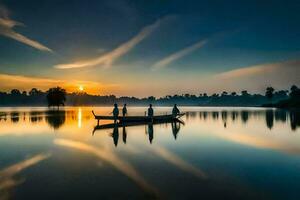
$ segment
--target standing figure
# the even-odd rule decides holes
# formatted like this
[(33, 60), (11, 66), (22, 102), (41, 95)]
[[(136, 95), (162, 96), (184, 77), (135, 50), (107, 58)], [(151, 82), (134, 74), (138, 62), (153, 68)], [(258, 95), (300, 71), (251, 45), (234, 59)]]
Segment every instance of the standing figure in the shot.
[(177, 104), (174, 104), (174, 106), (172, 110), (172, 114), (175, 118), (179, 113), (180, 115), (180, 112), (177, 106)]
[(119, 113), (118, 105), (115, 103), (114, 106), (113, 113), (112, 111), (114, 119), (114, 123), (116, 123), (117, 119), (118, 119)]
[(148, 110), (148, 117), (153, 117), (154, 116), (154, 112), (152, 106), (152, 104), (150, 104)]
[(123, 117), (127, 115), (127, 108), (125, 103), (122, 109), (122, 113)]

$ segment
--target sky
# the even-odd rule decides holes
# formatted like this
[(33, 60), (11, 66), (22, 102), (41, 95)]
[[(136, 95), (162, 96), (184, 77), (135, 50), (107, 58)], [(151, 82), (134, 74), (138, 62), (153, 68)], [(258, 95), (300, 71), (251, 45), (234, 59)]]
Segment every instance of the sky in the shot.
[(0, 0), (0, 91), (9, 91), (14, 88), (27, 91), (34, 87), (46, 90), (51, 87), (60, 86), (66, 88), (68, 92), (76, 92), (81, 88), (87, 93), (103, 95), (112, 94), (119, 96), (160, 96), (189, 93), (195, 94), (247, 90), (254, 93), (263, 93), (266, 87), (272, 86), (276, 89), (288, 89), (293, 84), (300, 85), (300, 1), (296, 0), (251, 1), (215, 0), (208, 1), (170, 0), (153, 0), (149, 1), (127, 0), (91, 0), (87, 1), (73, 0), (64, 1), (56, 0)]

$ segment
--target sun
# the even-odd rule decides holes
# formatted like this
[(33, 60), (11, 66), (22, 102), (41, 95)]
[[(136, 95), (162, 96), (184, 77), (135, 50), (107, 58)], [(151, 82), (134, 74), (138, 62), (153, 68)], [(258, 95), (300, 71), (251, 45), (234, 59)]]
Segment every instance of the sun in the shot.
[(84, 88), (81, 84), (79, 87), (80, 92), (81, 91), (85, 90), (84, 89)]

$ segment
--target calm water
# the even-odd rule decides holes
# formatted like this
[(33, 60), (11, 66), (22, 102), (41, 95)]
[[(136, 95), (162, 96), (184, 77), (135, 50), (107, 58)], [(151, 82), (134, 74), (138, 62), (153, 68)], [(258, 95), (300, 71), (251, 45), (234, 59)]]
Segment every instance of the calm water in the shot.
[[(75, 107), (57, 111), (50, 111), (45, 108), (0, 108), (0, 199), (140, 199), (212, 199), (216, 198), (239, 199), (300, 199), (300, 114), (296, 112), (289, 112), (281, 110), (269, 110), (253, 108), (206, 108), (186, 107), (180, 109), (188, 113), (181, 120), (185, 123), (147, 125), (102, 129), (94, 129), (96, 123), (91, 113), (92, 108), (98, 114), (109, 114), (112, 108), (102, 107)], [(143, 115), (146, 108), (138, 108), (128, 107), (129, 114), (138, 114)], [(168, 112), (172, 108), (156, 108), (155, 114)], [(102, 121), (101, 124), (109, 123), (109, 121)]]

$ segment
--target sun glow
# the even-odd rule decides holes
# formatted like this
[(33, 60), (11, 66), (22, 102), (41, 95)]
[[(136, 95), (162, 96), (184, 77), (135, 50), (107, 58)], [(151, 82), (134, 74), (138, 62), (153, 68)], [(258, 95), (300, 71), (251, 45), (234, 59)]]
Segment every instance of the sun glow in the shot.
[(79, 87), (80, 92), (81, 91), (85, 90), (84, 89), (84, 88), (81, 84)]

